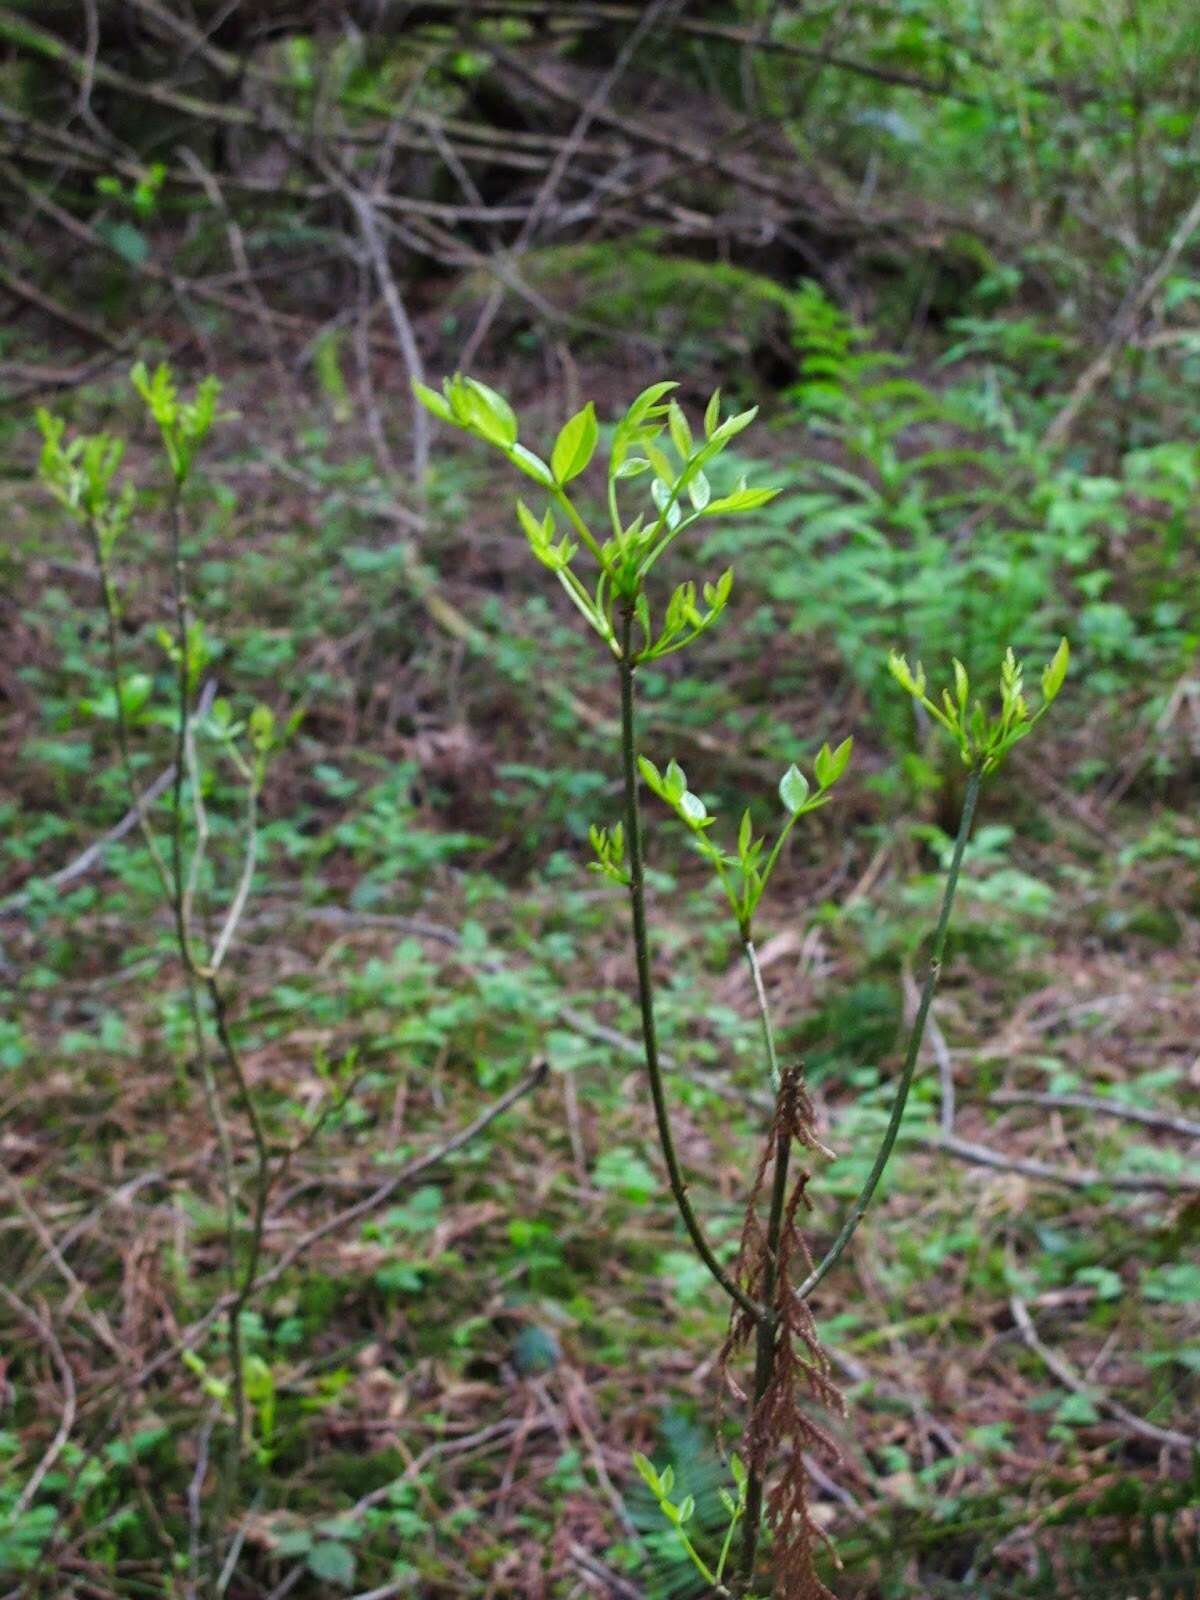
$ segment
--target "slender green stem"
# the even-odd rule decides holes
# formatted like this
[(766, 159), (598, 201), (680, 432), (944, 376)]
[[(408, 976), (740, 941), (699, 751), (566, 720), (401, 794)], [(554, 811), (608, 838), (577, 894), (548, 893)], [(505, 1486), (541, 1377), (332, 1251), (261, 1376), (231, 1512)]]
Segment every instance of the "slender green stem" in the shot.
[(764, 888), (771, 877), (783, 847), (800, 816), (806, 814), (806, 810), (803, 809), (792, 814), (785, 823), (772, 849), (762, 870), (762, 884)]
[(567, 494), (560, 487), (552, 486), (549, 491), (552, 497), (567, 517), (580, 539), (603, 571), (608, 571), (601, 547)]
[[(228, 1311), (228, 1331), (236, 1444), (238, 1455), (246, 1442), (247, 1422), (244, 1355), (241, 1334), (241, 1316), (247, 1305), (257, 1276), (261, 1254), (267, 1204), (271, 1186), (270, 1156), (264, 1129), (245, 1075), (241, 1058), (232, 1038), (224, 996), (215, 973), (211, 972), (205, 981), (220, 1046), (248, 1118), (256, 1154), (253, 1203), (248, 1254), (236, 1296)], [(237, 1270), (231, 1256), (231, 1272)], [(231, 1471), (236, 1472), (236, 1460)]]
[(139, 828), (165, 896), (170, 894), (170, 882), (166, 865), (146, 809), (146, 804), (135, 774), (128, 718), (123, 699), (118, 626), (118, 604), (108, 564), (95, 521), (89, 520), (87, 528), (98, 577), (105, 620), (108, 674), (114, 696), (117, 738), (123, 773), (136, 812)]
[[(714, 453), (710, 446), (704, 446), (683, 465), (683, 470), (671, 489), (668, 499), (660, 510), (658, 518), (649, 531), (650, 552), (638, 570), (638, 577), (641, 581), (666, 549), (690, 524), (698, 519), (700, 512), (695, 512), (685, 516), (671, 529), (669, 522), (670, 511), (680, 502), (683, 491), (691, 480), (707, 463)], [(668, 536), (655, 547), (653, 543), (665, 529)]]
[(172, 906), (181, 958), (190, 972), (194, 968), (188, 922), (183, 861), (183, 787), (185, 781), (190, 718), (189, 608), (183, 538), (182, 484), (177, 481), (173, 487), (170, 509), (170, 554), (177, 654), (177, 716), (174, 771), (171, 795), (171, 860), (173, 884)]
[(629, 604), (622, 609), (622, 652), (619, 664), (621, 703), (621, 737), (625, 808), (625, 827), (629, 867), (629, 889), (644, 1050), (659, 1139), (667, 1169), (672, 1195), (696, 1252), (725, 1293), (758, 1323), (764, 1313), (719, 1262), (707, 1240), (687, 1195), (687, 1184), (675, 1150), (658, 1051), (645, 907), (644, 874), (635, 743), (632, 635), (634, 612)]
[[(658, 560), (665, 552), (686, 529), (699, 519), (699, 512), (682, 517), (675, 527), (670, 529), (666, 538), (662, 539), (650, 552), (639, 567), (637, 574), (639, 581), (643, 581)], [(677, 494), (670, 502), (673, 506), (677, 501)], [(656, 526), (662, 525), (663, 517)]]
[[(719, 1585), (724, 1574), (736, 1530), (739, 1522), (744, 1514), (744, 1501), (737, 1505), (728, 1525), (720, 1553), (716, 1570), (716, 1581)], [(722, 1585), (718, 1593), (724, 1594), (728, 1592)]]
[(622, 532), (622, 527), (619, 509), (616, 483), (614, 478), (610, 474), (607, 487), (607, 495), (611, 526), (614, 538), (619, 539)]
[[(186, 771), (198, 797), (201, 777), (194, 769), (191, 718), (191, 664), (189, 658), (189, 605), (183, 535), (182, 482), (175, 481), (170, 512), (170, 547), (176, 647), (178, 654), (176, 743), (171, 826), (172, 906), (208, 1109), (217, 1129), (222, 1161), (221, 1175), (225, 1201), (229, 1281), (234, 1294), (226, 1320), (234, 1423), (223, 1457), (213, 1515), (214, 1540), (207, 1588), (214, 1599), (221, 1593), (218, 1540), (235, 1502), (247, 1427), (244, 1354), (240, 1320), (257, 1274), (270, 1181), (269, 1152), (265, 1136), (229, 1027), (223, 996), (212, 964), (198, 962), (192, 947), (189, 886), (184, 875), (183, 785)], [(219, 1094), (209, 1066), (199, 988), (204, 983), (222, 1055), (247, 1114), (256, 1151), (255, 1190), (247, 1267), (239, 1282), (237, 1267), (237, 1191), (232, 1150)]]
[(929, 968), (912, 1028), (889, 1122), (870, 1174), (829, 1251), (798, 1288), (797, 1293), (803, 1298), (812, 1293), (840, 1258), (869, 1206), (890, 1158), (900, 1129), (941, 967), (945, 944), (966, 845), (971, 831), (982, 778), (982, 764), (977, 762), (969, 773), (961, 817), (934, 935)]
[(756, 948), (748, 931), (744, 938), (744, 949), (752, 979), (763, 1034), (764, 1044), (773, 1088), (777, 1095), (782, 1084), (769, 1008)]

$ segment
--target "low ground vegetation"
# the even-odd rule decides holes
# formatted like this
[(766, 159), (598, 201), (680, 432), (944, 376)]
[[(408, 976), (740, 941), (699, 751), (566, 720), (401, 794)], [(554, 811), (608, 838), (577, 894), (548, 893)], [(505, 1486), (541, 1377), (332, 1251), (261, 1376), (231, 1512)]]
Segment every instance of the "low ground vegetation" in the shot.
[[(51, 1597), (687, 1596), (829, 1587), (841, 1600), (1191, 1595), (1200, 1558), (1200, 1075), (1194, 194), (1199, 174), (1184, 69), (1197, 53), (1194, 18), (1148, 3), (1101, 28), (1088, 9), (678, 7), (634, 39), (637, 17), (422, 16), (398, 43), (348, 30), (330, 46), (298, 16), (273, 34), (235, 36), (225, 22), (183, 65), (158, 7), (115, 30), (107, 7), (91, 76), (53, 8), (2, 8), (4, 194), (43, 201), (34, 236), (5, 236), (0, 286), (22, 310), (0, 333), (0, 1594)], [(624, 529), (635, 508), (670, 530), (672, 485), (727, 418), (759, 408), (677, 496), (692, 512), (652, 573), (649, 651), (637, 668), (637, 781), (644, 827), (645, 972), (675, 1155), (718, 1271), (754, 1303), (767, 1261), (746, 1215), (790, 1131), (808, 1170), (794, 1248), (822, 1262), (871, 1177), (913, 1039), (912, 1088), (872, 1207), (791, 1332), (820, 1394), (756, 1451), (753, 1360), (679, 1212), (648, 1082), (631, 930), (618, 596), (554, 580), (582, 536), (610, 524), (605, 464), (633, 397), (667, 373), (679, 387), (649, 401), (663, 460), (617, 481)], [(500, 461), (508, 402), (470, 414), (468, 430), (415, 421), (411, 326), (425, 378), (464, 366), (505, 397), (544, 449), (554, 483)], [(976, 797), (970, 702), (1036, 709), (1071, 671)], [(769, 1497), (802, 1470), (805, 1498), (743, 1566), (757, 1487)], [(540, 197), (565, 143), (577, 216)], [(942, 951), (934, 935), (949, 874), (958, 892)], [(546, 95), (537, 129), (519, 123), (520, 93)], [(755, 160), (737, 146), (738, 118), (759, 119)], [(964, 762), (955, 657), (970, 684)]]

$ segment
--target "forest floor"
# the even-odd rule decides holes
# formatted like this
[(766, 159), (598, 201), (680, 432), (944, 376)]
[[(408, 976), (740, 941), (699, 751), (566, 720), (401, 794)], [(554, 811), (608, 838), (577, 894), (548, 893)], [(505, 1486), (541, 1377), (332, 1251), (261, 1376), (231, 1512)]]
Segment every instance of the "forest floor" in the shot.
[[(622, 896), (586, 870), (588, 826), (616, 809), (616, 683), (514, 530), (512, 486), (476, 451), (438, 433), (424, 526), (380, 492), (373, 446), (329, 402), (285, 409), (258, 374), (232, 373), (224, 398), (243, 420), (220, 425), (189, 504), (197, 604), (219, 646), (210, 669), (222, 693), (304, 715), (268, 774), (254, 894), (228, 967), (239, 1048), (274, 1142), (301, 1146), (272, 1186), (264, 1266), (286, 1262), (244, 1319), (257, 1377), (245, 1534), (230, 1600), (375, 1591), (430, 1596), (684, 1596), (704, 1591), (630, 1465), (642, 1450), (697, 1496), (701, 1543), (719, 1527), (726, 1469), (710, 1441), (736, 1444), (739, 1406), (720, 1392), (721, 1299), (692, 1257), (663, 1183), (639, 1052)], [(984, 799), (941, 991), (900, 1145), (875, 1209), (813, 1304), (847, 1408), (825, 1419), (837, 1453), (811, 1462), (813, 1513), (842, 1561), (828, 1578), (840, 1598), (1101, 1594), (1100, 1560), (1122, 1595), (1183, 1594), (1197, 1542), (1188, 1444), (1200, 1436), (1198, 831), (1178, 792), (1140, 763), (1145, 730), (1063, 711)], [(53, 880), (129, 810), (114, 757), (93, 576), (83, 547), (34, 484), (35, 432), (9, 421), (4, 432), (0, 798), (0, 1129), (5, 1334), (37, 1352), (0, 1375), (0, 1555), (21, 1594), (160, 1595), (165, 1552), (187, 1544), (189, 1493), (222, 1406), (223, 1344), (206, 1316), (226, 1289), (218, 1151), (190, 1061), (172, 934), (133, 832), (65, 881)], [(953, 775), (906, 817), (865, 704), (826, 639), (798, 637), (757, 579), (749, 548), (725, 625), (700, 648), (699, 679), (665, 669), (648, 680), (643, 742), (732, 816), (831, 733), (856, 735), (853, 777), (791, 849), (763, 912), (763, 963), (783, 1052), (805, 1062), (832, 1161), (814, 1171), (806, 1230), (815, 1251), (828, 1243), (865, 1172), (887, 1110), (958, 789)], [(767, 1109), (751, 991), (698, 863), (651, 818), (652, 915), (669, 1083), (694, 1196), (722, 1250), (732, 1254)], [(529, 439), (546, 437), (580, 394), (599, 394), (602, 415), (657, 374), (563, 369), (550, 351), (511, 365)], [(160, 505), (151, 494), (122, 554), (125, 641), (161, 685), (169, 668), (152, 641), (165, 609)], [(475, 1117), (544, 1059), (550, 1075), (459, 1152), (380, 1198), (380, 1185)], [(232, 871), (236, 790), (217, 775), (209, 798), (217, 866)], [(170, 764), (169, 730), (148, 715), (137, 735), (147, 780)], [(1123, 792), (1101, 806), (1066, 774), (1116, 762)], [(69, 1442), (31, 1504), (19, 1492), (69, 1412)], [(75, 417), (136, 426), (108, 389), (74, 398)], [(138, 426), (129, 470), (148, 485), (157, 469)], [(783, 462), (797, 440), (768, 430), (760, 451)], [(250, 1156), (245, 1119), (230, 1105), (238, 1158)], [(56, 1524), (53, 1573), (36, 1555)]]

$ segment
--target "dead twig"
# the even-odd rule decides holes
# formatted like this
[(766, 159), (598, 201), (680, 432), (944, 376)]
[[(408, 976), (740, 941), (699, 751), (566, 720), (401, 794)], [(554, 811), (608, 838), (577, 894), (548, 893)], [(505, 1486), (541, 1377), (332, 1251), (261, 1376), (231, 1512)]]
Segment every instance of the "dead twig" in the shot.
[(1051, 1108), (1076, 1109), (1132, 1122), (1192, 1139), (1200, 1139), (1200, 1123), (1184, 1117), (1135, 1106), (1108, 1098), (1083, 1094), (998, 1090), (989, 1095), (989, 1102), (1000, 1105), (1015, 1105), (1028, 1104)]
[(58, 1427), (53, 1438), (19, 1494), (10, 1514), (14, 1522), (19, 1521), (31, 1505), (42, 1483), (54, 1465), (69, 1440), (76, 1416), (77, 1404), (75, 1379), (59, 1340), (50, 1322), (18, 1298), (4, 1283), (0, 1281), (0, 1295), (15, 1313), (31, 1327), (49, 1351), (59, 1374), (64, 1396), (63, 1407)]
[[(262, 1271), (244, 1289), (248, 1300), (283, 1276), (314, 1244), (378, 1209), (403, 1188), (470, 1143), (517, 1102), (546, 1081), (550, 1066), (544, 1059), (537, 1062), (525, 1076), (453, 1136), (411, 1162), (374, 1189), (369, 1195), (301, 1235), (270, 1267)], [(134, 1388), (140, 1388), (155, 1374), (178, 1359), (184, 1351), (193, 1350), (215, 1322), (239, 1300), (242, 1291), (229, 1291), (218, 1299), (201, 1318), (191, 1324), (178, 1339), (143, 1366), (134, 1379)], [(95, 1391), (85, 1403), (88, 1409), (102, 1401), (116, 1385), (110, 1381)]]
[[(367, 254), (375, 273), (393, 328), (404, 366), (411, 382), (425, 382), (424, 366), (413, 327), (391, 270), (386, 247), (378, 225), (375, 206), (371, 197), (347, 183), (342, 191), (357, 220)], [(422, 495), (428, 474), (430, 439), (429, 418), (423, 406), (412, 404), (412, 467), (417, 495)]]
[[(134, 805), (121, 820), (66, 866), (39, 882), (59, 890), (84, 875), (101, 863), (109, 847), (123, 838), (140, 825), (146, 808), (170, 789), (174, 782), (176, 769), (174, 763), (166, 769), (140, 794), (139, 803)], [(32, 892), (26, 888), (0, 902), (0, 916), (15, 914), (25, 909), (32, 898)], [(204, 684), (194, 715), (201, 718), (207, 715), (215, 698), (217, 686), (215, 679)]]
[(64, 305), (19, 274), (0, 264), (0, 287), (14, 297), (28, 304), (52, 320), (70, 329), (90, 342), (98, 344), (115, 354), (126, 348), (104, 329), (78, 312)]
[(910, 1136), (926, 1148), (944, 1153), (969, 1164), (1018, 1173), (1033, 1179), (1075, 1189), (1105, 1188), (1130, 1193), (1200, 1194), (1200, 1177), (1149, 1172), (1142, 1174), (1111, 1174), (1092, 1169), (1056, 1167), (1037, 1160), (1005, 1155), (988, 1147), (956, 1137), (916, 1134)]
[(1079, 416), (1103, 381), (1109, 376), (1135, 331), (1144, 313), (1173, 270), (1180, 256), (1200, 226), (1200, 194), (1180, 220), (1161, 258), (1117, 315), (1104, 348), (1077, 380), (1067, 401), (1051, 422), (1042, 437), (1042, 448), (1057, 448), (1066, 442)]
[(1073, 1392), (1090, 1400), (1097, 1409), (1106, 1412), (1130, 1432), (1139, 1437), (1170, 1448), (1193, 1451), (1200, 1447), (1200, 1436), (1188, 1435), (1173, 1429), (1166, 1429), (1145, 1421), (1101, 1389), (1085, 1380), (1065, 1357), (1049, 1348), (1039, 1336), (1023, 1300), (1014, 1294), (1009, 1301), (1014, 1320), (1024, 1342), (1062, 1384)]
[(213, 206), (222, 217), (232, 259), (254, 307), (281, 397), (288, 392), (289, 377), (283, 358), (276, 324), (272, 320), (257, 277), (250, 262), (243, 233), (219, 183), (190, 148), (184, 146), (180, 151), (180, 159), (201, 185)]
[[(580, 111), (566, 141), (557, 153), (524, 221), (512, 252), (516, 256), (529, 245), (555, 196), (580, 145), (600, 111), (610, 100), (614, 87), (624, 73), (643, 40), (670, 11), (678, 9), (679, 0), (651, 0), (622, 44), (611, 66), (601, 75)], [(464, 370), (469, 368), (502, 303), (503, 289), (497, 284), (482, 310), (462, 350), (459, 365)]]

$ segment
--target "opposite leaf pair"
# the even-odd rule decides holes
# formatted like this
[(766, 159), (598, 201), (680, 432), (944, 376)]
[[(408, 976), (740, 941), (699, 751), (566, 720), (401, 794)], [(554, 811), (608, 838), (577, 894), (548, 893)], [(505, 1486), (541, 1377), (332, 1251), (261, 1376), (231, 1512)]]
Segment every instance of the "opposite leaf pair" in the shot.
[(717, 819), (709, 813), (702, 799), (688, 788), (685, 772), (673, 759), (662, 773), (649, 758), (639, 757), (638, 767), (649, 789), (668, 804), (692, 834), (699, 851), (712, 866), (730, 904), (743, 942), (752, 938), (752, 919), (791, 830), (799, 818), (827, 804), (832, 788), (844, 774), (852, 754), (853, 740), (847, 737), (835, 750), (823, 744), (814, 764), (816, 790), (794, 764), (783, 774), (778, 792), (789, 815), (765, 861), (766, 838), (754, 834), (750, 810), (744, 812), (739, 829), (736, 854), (725, 854), (706, 835)]

